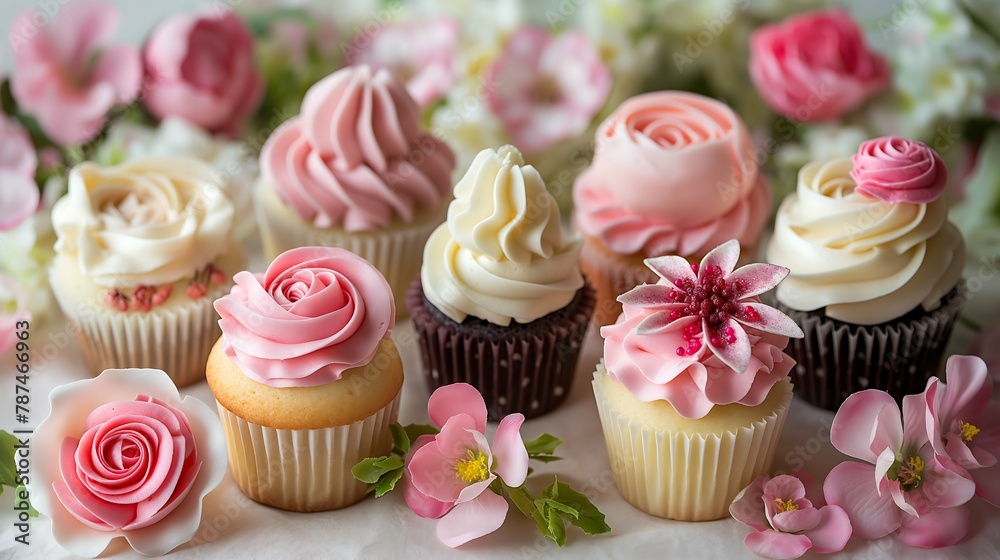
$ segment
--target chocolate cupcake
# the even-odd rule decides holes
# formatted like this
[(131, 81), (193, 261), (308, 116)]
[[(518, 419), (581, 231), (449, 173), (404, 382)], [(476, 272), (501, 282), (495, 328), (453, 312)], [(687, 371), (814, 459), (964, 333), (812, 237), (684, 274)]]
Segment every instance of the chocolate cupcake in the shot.
[(594, 306), (594, 292), (586, 286), (577, 261), (581, 241), (564, 238), (557, 204), (534, 167), (525, 164), (520, 152), (511, 145), (481, 152), (454, 189), (455, 197), (448, 210), (448, 221), (433, 232), (425, 248), (420, 278), (411, 285), (406, 299), (419, 341), (426, 378), (430, 389), (457, 382), (471, 383), (483, 394), (491, 420), (518, 411), (530, 418), (548, 412), (564, 401), (570, 390), (579, 353)]
[(767, 261), (790, 268), (789, 276), (770, 297), (777, 307), (801, 324), (806, 337), (792, 342), (786, 351), (798, 362), (791, 375), (800, 396), (820, 407), (836, 410), (851, 393), (866, 389), (881, 389), (900, 401), (904, 395), (922, 391), (928, 378), (937, 373), (954, 323), (965, 301), (959, 282), (964, 260), (964, 242), (956, 227), (948, 221), (946, 204), (940, 197), (945, 187), (946, 171), (940, 157), (924, 144), (897, 137), (868, 140), (854, 157), (809, 163), (800, 170), (796, 194), (789, 195), (779, 208), (774, 233), (767, 250)]

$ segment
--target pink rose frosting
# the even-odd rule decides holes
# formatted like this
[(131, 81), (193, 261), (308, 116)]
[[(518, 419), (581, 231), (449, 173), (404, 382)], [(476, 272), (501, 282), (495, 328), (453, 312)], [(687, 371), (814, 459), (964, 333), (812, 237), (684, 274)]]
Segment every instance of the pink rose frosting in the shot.
[(417, 210), (435, 208), (451, 192), (451, 173), (455, 165), (455, 156), (447, 145), (420, 131), (420, 111), (403, 85), (386, 70), (374, 71), (365, 64), (337, 71), (312, 86), (303, 100), (301, 114), (280, 126), (265, 143), (261, 155), (261, 174), (282, 200), (306, 220), (318, 227), (340, 226), (349, 231), (361, 231), (387, 226), (396, 216), (409, 223)]
[(850, 175), (857, 185), (854, 191), (891, 203), (927, 204), (937, 199), (945, 191), (947, 180), (947, 168), (940, 156), (928, 146), (920, 142), (895, 136), (888, 136), (865, 141), (852, 158), (853, 166)]
[(390, 287), (379, 271), (365, 260), (343, 249), (322, 247), (302, 247), (285, 252), (275, 259), (264, 274), (238, 273), (234, 278), (235, 284), (230, 293), (215, 301), (223, 334), (223, 349), (250, 379), (275, 387), (314, 386), (339, 380), (345, 370), (365, 364), (374, 356), (381, 340), (389, 336), (395, 322), (395, 305)]
[(880, 56), (870, 51), (856, 22), (844, 11), (820, 11), (791, 17), (778, 24), (761, 27), (751, 35), (749, 69), (751, 78), (761, 96), (778, 113), (795, 120), (811, 122), (835, 119), (854, 109), (890, 84), (888, 63)]
[(666, 91), (640, 95), (629, 99), (601, 124), (597, 133), (597, 149), (592, 164), (577, 180), (574, 190), (577, 225), (586, 235), (600, 239), (608, 248), (619, 253), (702, 255), (717, 244), (733, 238), (747, 245), (757, 240), (770, 211), (770, 190), (764, 177), (758, 173), (755, 150), (747, 127), (730, 108), (715, 100), (692, 93)]

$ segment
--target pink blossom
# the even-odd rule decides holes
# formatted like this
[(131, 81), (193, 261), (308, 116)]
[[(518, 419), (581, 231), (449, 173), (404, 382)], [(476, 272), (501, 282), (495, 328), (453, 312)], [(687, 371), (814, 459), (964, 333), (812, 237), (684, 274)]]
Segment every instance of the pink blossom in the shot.
[(33, 146), (26, 131), (0, 113), (0, 231), (8, 230), (16, 227), (37, 211), (40, 195), (34, 177), (37, 166), (37, 161)]
[(453, 20), (442, 18), (431, 20), (413, 20), (384, 26), (373, 34), (362, 33), (354, 41), (348, 52), (348, 63), (352, 65), (367, 64), (375, 69), (386, 68), (406, 85), (407, 90), (420, 107), (426, 107), (443, 97), (455, 82), (455, 75), (453, 66), (459, 29)]
[(0, 356), (4, 356), (18, 342), (17, 331), (27, 329), (18, 329), (18, 323), (22, 321), (30, 321), (30, 316), (27, 310), (27, 296), (23, 289), (12, 279), (0, 273)]
[(730, 512), (735, 519), (755, 529), (746, 537), (745, 544), (752, 552), (765, 557), (776, 559), (788, 559), (797, 558), (808, 551), (827, 553), (841, 551), (851, 537), (852, 529), (849, 518), (843, 509), (835, 505), (816, 507), (806, 496), (806, 489), (801, 480), (795, 476), (783, 475), (771, 478), (762, 474), (737, 495), (730, 507)]
[(857, 153), (852, 156), (853, 167), (849, 174), (856, 184), (856, 192), (891, 203), (907, 203), (924, 204), (932, 202), (943, 194), (948, 180), (947, 168), (940, 156), (924, 143), (895, 136), (890, 136), (868, 140), (861, 144)]
[(112, 106), (128, 103), (135, 99), (141, 85), (142, 67), (138, 51), (130, 45), (105, 46), (118, 27), (119, 14), (112, 4), (98, 0), (84, 0), (68, 3), (45, 28), (37, 28), (35, 15), (40, 12), (30, 10), (22, 13), (15, 22), (10, 35), (14, 52), (14, 70), (11, 82), (11, 91), (20, 108), (37, 119), (44, 133), (57, 144), (78, 145), (87, 142), (100, 132)]
[(582, 133), (606, 101), (611, 88), (611, 74), (584, 33), (574, 31), (566, 32), (554, 38), (545, 30), (534, 27), (525, 27), (514, 32), (490, 70), (487, 92), (487, 101), (491, 110), (502, 121), (515, 144), (525, 152), (538, 152), (563, 139)]
[(976, 485), (951, 458), (936, 453), (928, 438), (925, 394), (904, 396), (901, 416), (899, 406), (887, 392), (875, 390), (867, 390), (850, 395), (836, 414), (831, 429), (831, 442), (842, 453), (869, 463), (845, 462), (833, 468), (824, 484), (824, 494), (829, 503), (842, 507), (850, 518), (856, 536), (866, 539), (876, 539), (892, 533), (908, 545), (929, 548), (948, 546), (962, 540), (968, 529), (968, 511), (962, 505), (973, 497)]
[(930, 442), (935, 452), (948, 457), (964, 470), (976, 484), (976, 494), (996, 506), (1000, 505), (1000, 401), (992, 401), (992, 382), (985, 362), (977, 356), (950, 356), (946, 366), (946, 384), (935, 377), (930, 380), (926, 392), (926, 420)]
[(459, 383), (438, 388), (431, 396), (428, 405), (428, 413), (433, 423), (442, 426), (439, 435), (419, 437), (407, 457), (403, 485), (405, 499), (412, 511), (421, 517), (440, 518), (436, 532), (441, 543), (453, 548), (492, 532), (501, 527), (509, 506), (504, 498), (488, 489), (498, 475), (508, 487), (517, 487), (524, 483), (528, 469), (528, 454), (519, 432), (524, 419), (521, 413), (510, 414), (499, 422), (491, 448), (485, 436), (487, 413), (485, 403), (479, 392), (469, 384)]

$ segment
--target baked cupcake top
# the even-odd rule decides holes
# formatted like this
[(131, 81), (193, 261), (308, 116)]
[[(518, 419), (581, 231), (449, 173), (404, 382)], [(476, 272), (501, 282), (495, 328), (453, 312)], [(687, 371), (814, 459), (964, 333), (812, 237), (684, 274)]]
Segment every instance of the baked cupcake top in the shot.
[(790, 275), (777, 291), (778, 300), (792, 309), (807, 311), (825, 309), (826, 316), (853, 324), (872, 325), (896, 319), (919, 307), (929, 311), (939, 306), (942, 298), (958, 284), (964, 261), (964, 242), (957, 228), (948, 221), (946, 203), (941, 197), (948, 174), (939, 156), (924, 144), (895, 136), (866, 141), (854, 157), (809, 163), (800, 170), (796, 192), (787, 197), (778, 210), (774, 234), (767, 249), (767, 261), (790, 268)]
[(420, 130), (420, 111), (402, 84), (384, 69), (373, 71), (367, 64), (342, 69), (313, 84), (303, 99), (300, 115), (290, 119), (276, 129), (263, 146), (260, 160), (262, 175), (269, 187), (305, 221), (321, 228), (340, 227), (348, 231), (362, 231), (386, 226), (395, 219), (410, 222), (418, 210), (435, 208), (448, 194), (456, 158), (448, 146)]
[(216, 300), (214, 305), (221, 318), (223, 350), (250, 379), (275, 387), (297, 387), (314, 386), (339, 380), (345, 370), (367, 364), (375, 354), (381, 341), (389, 336), (395, 323), (395, 307), (392, 292), (382, 274), (367, 261), (343, 249), (322, 247), (301, 247), (282, 253), (271, 263), (263, 275), (243, 271), (235, 275), (231, 293)]
[(578, 177), (574, 189), (575, 218), (577, 226), (585, 234), (598, 239), (611, 250), (621, 254), (702, 256), (719, 243), (735, 238), (745, 245), (755, 244), (770, 213), (771, 196), (767, 182), (758, 171), (755, 150), (747, 127), (729, 107), (711, 98), (684, 92), (665, 91), (645, 94), (628, 99), (599, 126), (596, 136), (596, 151), (591, 166)]
[(732, 239), (710, 251), (699, 264), (691, 264), (680, 256), (668, 256), (646, 259), (644, 263), (661, 278), (656, 284), (644, 284), (618, 297), (624, 311), (614, 325), (602, 327), (601, 334), (605, 338), (604, 357), (609, 374), (641, 401), (666, 400), (685, 418), (704, 418), (715, 406), (736, 403), (752, 406), (762, 403), (773, 385), (786, 376), (795, 362), (783, 352), (789, 337), (801, 338), (804, 334), (792, 319), (775, 309), (761, 303), (757, 296), (773, 288), (789, 273), (787, 269), (776, 265), (755, 263), (734, 270), (740, 251), (738, 241)]
[(82, 273), (98, 285), (113, 288), (130, 288), (142, 285), (161, 285), (192, 277), (230, 249), (234, 207), (222, 189), (221, 178), (211, 167), (194, 158), (152, 156), (135, 159), (117, 166), (104, 168), (87, 161), (70, 171), (68, 193), (55, 204), (52, 214), (53, 226), (58, 237), (55, 247), (56, 253), (76, 260)]
[(425, 247), (421, 272), (422, 285), (426, 298), (440, 311), (458, 323), (470, 315), (505, 327), (512, 321), (528, 323), (568, 305), (584, 283), (578, 263), (580, 239), (564, 237), (558, 206), (535, 167), (525, 164), (521, 153), (514, 146), (506, 145), (497, 150), (487, 149), (480, 152), (454, 190), (455, 198), (449, 206), (447, 222), (433, 232)]

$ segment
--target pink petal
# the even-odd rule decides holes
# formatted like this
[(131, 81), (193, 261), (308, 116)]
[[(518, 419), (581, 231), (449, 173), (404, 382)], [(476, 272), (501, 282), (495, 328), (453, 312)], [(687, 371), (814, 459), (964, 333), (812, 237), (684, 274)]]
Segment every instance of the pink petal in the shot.
[(488, 493), (487, 491), (491, 483), (496, 479), (496, 475), (492, 474), (487, 479), (482, 481), (471, 484), (463, 489), (460, 494), (455, 503), (457, 505), (473, 501), (485, 492)]
[[(669, 311), (659, 311), (649, 315), (636, 325), (635, 332), (638, 335), (645, 336), (657, 334), (665, 331), (673, 324), (677, 322), (677, 319), (671, 317)], [(686, 304), (677, 304), (681, 306)]]
[(683, 307), (683, 304), (675, 303), (669, 299), (668, 294), (674, 290), (673, 286), (661, 284), (643, 284), (632, 289), (618, 297), (617, 301), (633, 307), (658, 309), (664, 306), (670, 305)]
[(876, 451), (873, 441), (879, 416), (885, 407), (895, 408), (898, 412), (898, 407), (892, 397), (883, 391), (873, 390), (865, 390), (850, 395), (840, 407), (831, 426), (831, 441), (835, 448), (847, 455), (872, 463), (876, 461), (880, 452), (887, 447), (897, 450), (902, 442), (902, 430), (901, 421), (897, 419), (896, 424), (898, 437), (894, 443), (888, 442)]
[(37, 211), (39, 202), (39, 190), (33, 179), (4, 169), (0, 169), (0, 231), (8, 230), (16, 227)]
[(841, 507), (847, 514), (854, 529), (854, 535), (867, 540), (878, 539), (893, 532), (900, 526), (902, 514), (888, 493), (879, 496), (874, 481), (874, 466), (848, 461), (835, 466), (828, 475), (824, 483), (824, 496), (828, 504)]
[(115, 102), (119, 104), (127, 104), (134, 100), (138, 93), (142, 83), (142, 66), (139, 51), (130, 45), (119, 45), (110, 48), (103, 52), (97, 61), (94, 71), (90, 79), (91, 84), (105, 82), (111, 84), (116, 94)]
[(711, 250), (702, 260), (699, 269), (699, 275), (700, 277), (709, 266), (714, 266), (719, 267), (726, 278), (733, 273), (734, 268), (738, 261), (740, 253), (740, 246), (738, 241), (734, 239), (722, 244)]
[(406, 468), (410, 475), (413, 484), (419, 492), (438, 501), (447, 503), (456, 501), (465, 487), (465, 483), (457, 477), (454, 471), (454, 460), (446, 456), (440, 451), (437, 440), (424, 446), (415, 453)]
[[(413, 485), (409, 468), (404, 469), (403, 478), (401, 482), (404, 498), (407, 504), (416, 515), (425, 518), (439, 518), (449, 511), (454, 504), (437, 500), (421, 492)], [(407, 455), (407, 462), (417, 450), (434, 441), (434, 435), (421, 435), (413, 443)]]
[[(895, 453), (891, 448), (886, 448), (880, 454), (875, 462), (875, 479), (876, 485), (879, 485), (886, 480), (887, 474), (890, 469), (897, 459)], [(879, 490), (881, 494), (881, 486), (878, 486)]]
[(910, 516), (918, 516), (930, 511), (927, 503), (918, 492), (913, 491), (905, 492), (902, 490), (898, 481), (886, 479), (884, 482), (893, 501), (900, 510), (904, 513), (903, 517)]
[(728, 510), (734, 519), (751, 527), (756, 531), (764, 531), (769, 529), (768, 523), (765, 513), (763, 501), (763, 490), (764, 484), (767, 479), (767, 475), (760, 475), (737, 495)]
[(812, 550), (819, 553), (828, 553), (841, 551), (845, 547), (853, 532), (850, 520), (846, 512), (840, 507), (831, 505), (820, 508), (821, 519), (815, 528), (804, 533), (811, 541), (813, 546)]
[(455, 548), (471, 540), (481, 537), (499, 529), (504, 522), (508, 508), (506, 500), (491, 491), (485, 491), (477, 499), (457, 505), (438, 522), (436, 533), (439, 540), (448, 547)]
[(750, 533), (745, 540), (746, 547), (752, 552), (761, 556), (778, 560), (782, 560), (799, 558), (813, 546), (810, 540), (806, 535), (789, 534), (771, 530)]
[(919, 449), (929, 441), (927, 431), (926, 419), (927, 405), (924, 395), (906, 395), (902, 400), (903, 445), (908, 448)]
[(111, 39), (118, 27), (120, 18), (117, 9), (110, 3), (98, 0), (88, 0), (83, 2), (74, 2), (62, 8), (55, 21), (55, 25), (49, 36), (60, 56), (61, 63), (71, 67), (79, 68), (87, 63), (87, 57), (96, 49)]
[(789, 269), (780, 266), (767, 263), (752, 263), (735, 270), (727, 277), (727, 282), (732, 284), (738, 281), (742, 283), (743, 289), (734, 293), (733, 297), (741, 299), (758, 295), (773, 289), (788, 275)]
[(976, 484), (976, 494), (983, 499), (994, 506), (1000, 507), (1000, 466), (990, 467), (991, 468), (977, 469), (969, 472)]
[(432, 422), (438, 426), (444, 426), (451, 417), (460, 414), (465, 414), (474, 420), (473, 430), (485, 433), (487, 420), (487, 412), (485, 403), (481, 394), (471, 385), (464, 383), (456, 383), (436, 389), (428, 401), (428, 413)]
[(796, 477), (789, 475), (780, 475), (773, 478), (764, 485), (764, 495), (771, 496), (785, 500), (797, 501), (805, 497), (805, 488), (801, 481)]
[(441, 429), (440, 433), (436, 437), (435, 442), (441, 453), (446, 457), (453, 460), (467, 458), (469, 450), (478, 451), (488, 455), (489, 449), (484, 435), (474, 429), (474, 420), (466, 414), (459, 414), (449, 419)]
[(643, 263), (660, 277), (667, 280), (672, 286), (676, 280), (689, 280), (696, 283), (698, 279), (687, 260), (679, 256), (672, 255), (644, 259)]
[(946, 366), (946, 384), (943, 398), (938, 409), (938, 419), (947, 428), (955, 419), (970, 422), (978, 419), (990, 401), (992, 389), (992, 381), (984, 361), (979, 356), (964, 356), (954, 355), (948, 358)]
[[(738, 304), (740, 312), (733, 317), (741, 323), (771, 333), (794, 338), (803, 338), (804, 334), (800, 327), (788, 316), (774, 308), (758, 302), (742, 303)], [(747, 320), (742, 312), (746, 307), (751, 307), (761, 318), (756, 321)]]
[(802, 508), (784, 512), (778, 512), (772, 519), (772, 524), (776, 530), (789, 533), (797, 533), (814, 529), (819, 523), (822, 517), (818, 509), (810, 508)]
[(492, 450), (496, 461), (494, 470), (508, 486), (517, 487), (524, 483), (528, 468), (528, 454), (519, 431), (524, 421), (523, 414), (516, 413), (505, 416), (499, 424), (493, 440)]
[(750, 363), (752, 351), (749, 339), (745, 331), (731, 316), (720, 330), (721, 331), (732, 327), (736, 342), (727, 342), (720, 340), (720, 345), (713, 345), (711, 341), (712, 335), (706, 331), (705, 343), (719, 359), (734, 371), (744, 375)]
[(938, 548), (950, 546), (956, 544), (967, 534), (971, 519), (968, 509), (964, 507), (933, 509), (928, 513), (919, 517), (907, 516), (895, 534), (901, 541), (910, 546), (922, 548)]
[(947, 508), (959, 506), (965, 504), (975, 495), (976, 485), (969, 473), (945, 456), (935, 456), (932, 450), (926, 448), (921, 454), (925, 462), (925, 481), (921, 489), (930, 507), (937, 508)]

